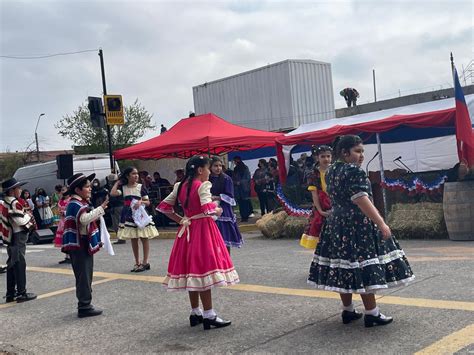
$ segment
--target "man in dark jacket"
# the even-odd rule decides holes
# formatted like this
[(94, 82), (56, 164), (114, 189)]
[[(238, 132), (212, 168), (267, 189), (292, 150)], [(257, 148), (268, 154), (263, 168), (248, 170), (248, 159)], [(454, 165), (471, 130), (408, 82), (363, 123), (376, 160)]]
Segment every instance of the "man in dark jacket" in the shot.
[(234, 185), (234, 196), (237, 201), (239, 208), (241, 219), (242, 222), (246, 222), (251, 214), (253, 209), (251, 204), (250, 197), (250, 178), (251, 180), (250, 172), (248, 166), (243, 163), (241, 157), (237, 156), (233, 159), (235, 166), (233, 173), (232, 178)]

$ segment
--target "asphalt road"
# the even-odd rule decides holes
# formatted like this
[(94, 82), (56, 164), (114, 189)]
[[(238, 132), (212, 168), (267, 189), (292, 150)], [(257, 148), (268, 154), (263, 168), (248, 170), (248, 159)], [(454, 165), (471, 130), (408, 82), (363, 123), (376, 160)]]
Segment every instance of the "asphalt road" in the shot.
[[(93, 303), (104, 310), (103, 316), (77, 319), (73, 276), (69, 265), (58, 265), (62, 253), (51, 245), (28, 246), (27, 256), (28, 272), (28, 290), (41, 296), (37, 300), (21, 304), (0, 302), (0, 352), (25, 354), (104, 353), (148, 353), (171, 352), (216, 353), (311, 353), (325, 354), (348, 353), (380, 354), (443, 353), (474, 354), (474, 243), (445, 241), (401, 241), (418, 279), (409, 286), (379, 294), (379, 305), (383, 313), (394, 316), (394, 322), (386, 327), (364, 328), (362, 320), (344, 326), (340, 319), (340, 305), (337, 294), (315, 290), (305, 284), (312, 253), (300, 247), (297, 240), (265, 240), (256, 233), (245, 233), (246, 244), (240, 249), (232, 251), (232, 256), (242, 284), (213, 291), (214, 307), (221, 316), (234, 322), (230, 327), (205, 331), (200, 327), (188, 327), (189, 305), (186, 293), (167, 293), (160, 284), (166, 271), (172, 240), (154, 240), (151, 244), (151, 270), (143, 273), (129, 273), (134, 263), (130, 244), (114, 246), (116, 254), (113, 258), (102, 251), (95, 257), (95, 279)], [(5, 295), (5, 274), (0, 276), (0, 294)], [(1, 248), (0, 262), (6, 260), (6, 250)], [(355, 303), (361, 309), (361, 299), (355, 295)]]

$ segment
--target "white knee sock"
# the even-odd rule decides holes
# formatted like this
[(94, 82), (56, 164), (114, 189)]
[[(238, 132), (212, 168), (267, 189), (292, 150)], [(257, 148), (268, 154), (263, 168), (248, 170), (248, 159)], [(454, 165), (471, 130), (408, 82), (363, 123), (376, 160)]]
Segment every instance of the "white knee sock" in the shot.
[(345, 306), (343, 304), (341, 308), (343, 311), (354, 312), (354, 306), (352, 302), (349, 306)]
[(202, 311), (199, 307), (195, 308), (192, 308), (191, 312), (191, 316), (192, 315), (202, 316), (203, 312)]
[(214, 318), (217, 316), (216, 312), (212, 309), (208, 310), (204, 310), (203, 313), (203, 318), (209, 319), (213, 319)]

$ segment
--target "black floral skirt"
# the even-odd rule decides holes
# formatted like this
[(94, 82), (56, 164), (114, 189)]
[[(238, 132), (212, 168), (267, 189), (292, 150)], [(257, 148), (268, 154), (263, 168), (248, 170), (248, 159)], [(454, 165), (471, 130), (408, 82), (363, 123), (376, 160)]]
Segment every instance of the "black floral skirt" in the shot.
[(331, 216), (326, 220), (310, 268), (308, 283), (320, 289), (342, 293), (370, 293), (391, 287), (405, 285), (413, 280), (414, 276), (405, 254), (395, 237), (383, 241), (376, 226), (365, 216), (352, 210), (350, 218), (335, 218)]

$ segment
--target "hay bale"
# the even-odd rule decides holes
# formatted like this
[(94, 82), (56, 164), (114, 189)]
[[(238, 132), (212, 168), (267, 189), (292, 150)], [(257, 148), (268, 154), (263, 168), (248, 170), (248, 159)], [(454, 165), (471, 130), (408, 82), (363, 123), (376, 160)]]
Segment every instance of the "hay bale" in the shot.
[(283, 228), (285, 221), (288, 217), (285, 211), (281, 211), (277, 213), (269, 213), (264, 215), (263, 217), (256, 221), (256, 225), (258, 229), (262, 232), (263, 236), (267, 238), (274, 239), (281, 238), (282, 236)]
[(289, 216), (285, 221), (285, 223), (283, 227), (283, 233), (282, 233), (285, 238), (294, 239), (300, 239), (304, 231), (306, 226), (308, 223), (308, 218), (304, 217), (299, 217)]
[(394, 204), (388, 218), (388, 223), (394, 235), (399, 239), (447, 239), (448, 235), (444, 219), (443, 208), (441, 203), (420, 202), (412, 204), (402, 203)]

